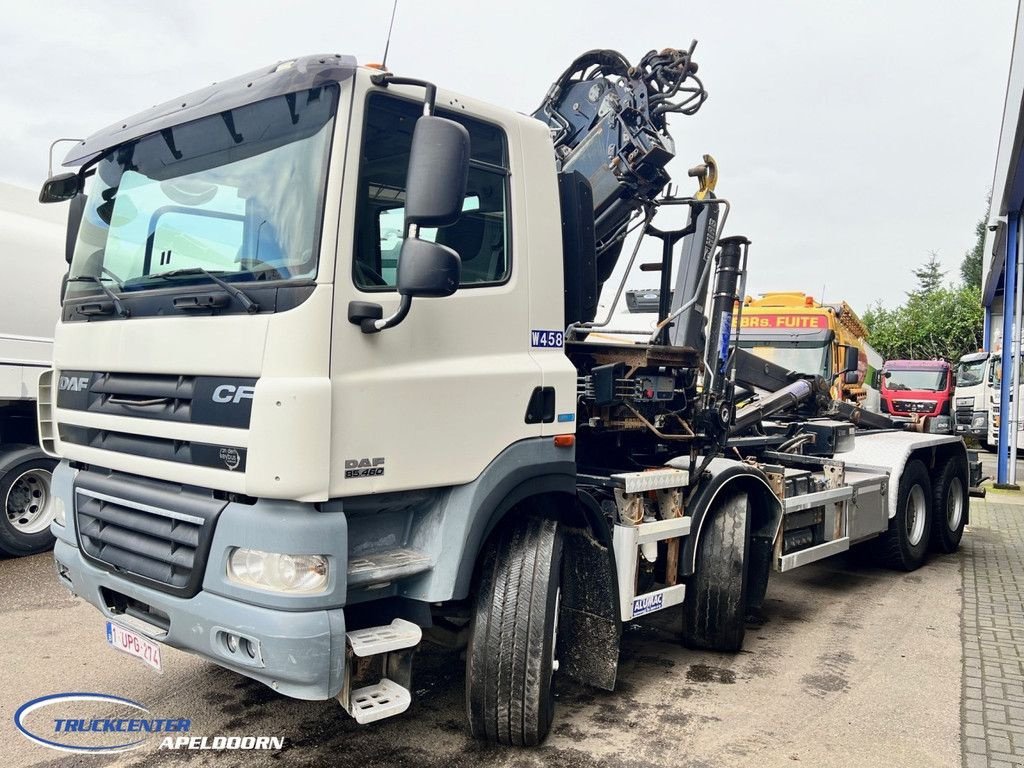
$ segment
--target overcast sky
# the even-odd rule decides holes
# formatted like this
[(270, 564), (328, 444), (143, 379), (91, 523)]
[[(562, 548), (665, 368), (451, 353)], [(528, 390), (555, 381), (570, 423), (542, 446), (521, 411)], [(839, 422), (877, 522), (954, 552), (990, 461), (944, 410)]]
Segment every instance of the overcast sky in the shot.
[[(430, 79), (445, 87), (524, 112), (533, 111), (553, 78), (578, 54), (594, 47), (618, 49), (634, 62), (651, 48), (685, 47), (693, 37), (699, 40), (696, 58), (710, 97), (696, 117), (671, 116), (678, 157), (670, 169), (687, 190), (686, 169), (709, 151), (720, 163), (719, 193), (735, 204), (728, 231), (752, 238), (748, 291), (801, 290), (834, 301), (844, 297), (860, 311), (873, 301), (898, 304), (914, 283), (911, 270), (935, 250), (954, 280), (964, 251), (971, 247), (992, 178), (1015, 20), (1015, 0), (909, 0), (843, 1), (622, 3), (599, 0), (584, 3), (400, 0), (388, 63), (394, 72)], [(36, 188), (46, 174), (46, 149), (52, 138), (82, 136), (155, 103), (275, 61), (307, 53), (349, 53), (362, 62), (380, 61), (391, 10), (391, 0), (360, 2), (79, 2), (6, 3), (0, 34), (0, 179)]]

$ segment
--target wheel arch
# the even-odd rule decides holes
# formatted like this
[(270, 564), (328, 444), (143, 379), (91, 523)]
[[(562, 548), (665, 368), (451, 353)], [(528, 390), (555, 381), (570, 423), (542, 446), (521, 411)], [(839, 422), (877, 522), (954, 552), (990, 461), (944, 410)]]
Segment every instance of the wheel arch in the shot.
[(701, 485), (688, 503), (691, 517), (690, 535), (685, 539), (680, 565), (682, 576), (692, 575), (696, 566), (696, 557), (703, 525), (714, 505), (715, 501), (731, 490), (745, 490), (751, 500), (751, 537), (765, 538), (773, 542), (781, 525), (783, 505), (762, 472), (746, 464), (724, 460), (711, 461), (708, 468), (709, 478)]
[(608, 690), (614, 689), (617, 672), (621, 623), (618, 613), (619, 598), (611, 530), (597, 500), (587, 492), (577, 490), (574, 476), (570, 492), (560, 480), (548, 482), (526, 482), (513, 489), (491, 512), (486, 528), (472, 559), (473, 565), (472, 584), (478, 583), (480, 568), (492, 543), (506, 526), (531, 514), (557, 518), (561, 527), (563, 555), (559, 641), (560, 672), (580, 682)]
[[(904, 473), (912, 461), (920, 461), (924, 466), (933, 485), (938, 479), (939, 474), (947, 461), (952, 458), (961, 458), (966, 465), (968, 461), (966, 446), (962, 440), (951, 440), (944, 442), (914, 448), (907, 453), (902, 462), (892, 467), (892, 472), (890, 476), (889, 491), (888, 518), (891, 519), (896, 515), (897, 509), (898, 489)], [(969, 502), (965, 514), (969, 523)]]

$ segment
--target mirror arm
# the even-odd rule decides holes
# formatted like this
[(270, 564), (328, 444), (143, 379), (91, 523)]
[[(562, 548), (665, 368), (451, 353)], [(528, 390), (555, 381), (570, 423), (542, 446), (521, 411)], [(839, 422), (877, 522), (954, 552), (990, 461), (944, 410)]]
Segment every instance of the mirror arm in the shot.
[(408, 314), (411, 307), (412, 297), (407, 295), (402, 295), (398, 309), (389, 317), (381, 319), (371, 320), (362, 324), (361, 327), (364, 333), (375, 333), (386, 329), (395, 327), (403, 321)]
[(427, 81), (413, 78), (401, 77), (397, 77), (387, 72), (371, 75), (371, 82), (375, 85), (386, 87), (390, 84), (419, 86), (425, 88), (424, 115), (429, 116), (433, 114), (436, 100), (436, 85)]

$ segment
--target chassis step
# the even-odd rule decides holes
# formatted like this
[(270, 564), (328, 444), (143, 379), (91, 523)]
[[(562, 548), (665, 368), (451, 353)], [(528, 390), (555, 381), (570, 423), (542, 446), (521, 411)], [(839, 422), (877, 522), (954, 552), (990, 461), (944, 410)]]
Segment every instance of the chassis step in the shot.
[(379, 683), (361, 688), (352, 692), (349, 711), (353, 718), (360, 724), (365, 724), (403, 713), (407, 710), (411, 703), (411, 695), (409, 690), (387, 678), (383, 678)]
[(348, 567), (348, 586), (358, 587), (389, 582), (428, 571), (433, 568), (433, 560), (429, 555), (413, 548), (397, 548), (365, 554), (350, 559)]
[(422, 631), (419, 626), (408, 621), (396, 618), (388, 625), (366, 628), (345, 633), (354, 656), (365, 657), (417, 646), (422, 638)]
[[(411, 704), (411, 669), (414, 650), (422, 640), (422, 630), (418, 625), (396, 617), (390, 624), (346, 632), (347, 647), (345, 678), (342, 689), (337, 698), (347, 712), (360, 724), (366, 724), (405, 712)], [(355, 660), (374, 656), (380, 657), (381, 672), (391, 677), (382, 677), (379, 682), (352, 690), (354, 669), (361, 665)]]

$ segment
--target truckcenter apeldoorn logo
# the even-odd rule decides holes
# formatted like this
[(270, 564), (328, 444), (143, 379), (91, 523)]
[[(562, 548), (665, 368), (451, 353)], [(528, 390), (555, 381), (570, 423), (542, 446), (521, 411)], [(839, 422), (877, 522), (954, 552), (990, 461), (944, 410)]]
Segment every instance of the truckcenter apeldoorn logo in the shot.
[(152, 718), (149, 709), (139, 703), (122, 697), (105, 694), (80, 692), (52, 694), (28, 701), (20, 706), (14, 716), (15, 725), (26, 738), (39, 745), (66, 752), (89, 754), (117, 753), (137, 749), (156, 737), (159, 750), (281, 750), (284, 745), (284, 738), (263, 736), (196, 736), (191, 734), (192, 722), (188, 717)]

